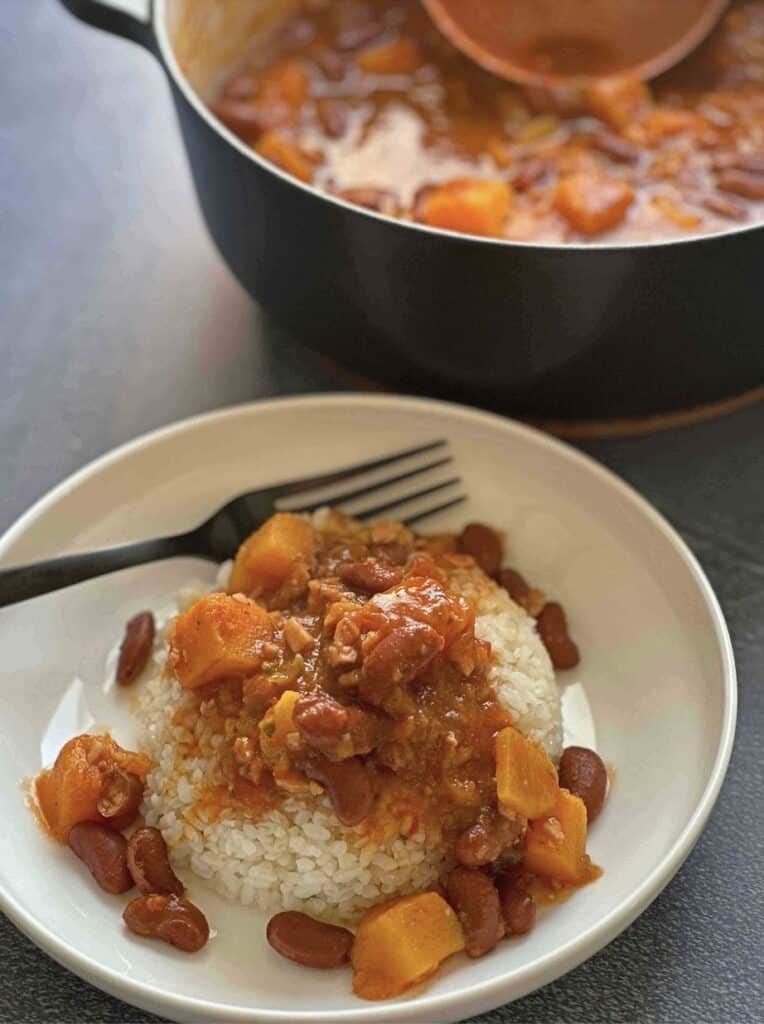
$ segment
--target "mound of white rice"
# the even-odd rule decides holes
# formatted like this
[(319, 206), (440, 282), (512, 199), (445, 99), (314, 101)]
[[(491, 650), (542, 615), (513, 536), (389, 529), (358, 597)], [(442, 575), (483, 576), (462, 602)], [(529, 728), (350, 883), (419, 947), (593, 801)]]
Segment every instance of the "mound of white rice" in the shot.
[[(187, 866), (224, 896), (269, 912), (280, 909), (299, 909), (326, 920), (354, 924), (363, 910), (395, 894), (425, 889), (436, 880), (444, 857), (434, 840), (421, 830), (408, 839), (398, 836), (379, 842), (339, 823), (327, 798), (290, 798), (277, 810), (270, 810), (255, 820), (240, 811), (226, 810), (216, 818), (195, 805), (204, 790), (221, 782), (213, 754), (221, 742), (200, 715), (193, 732), (173, 721), (180, 708), (193, 705), (193, 696), (160, 675), (166, 652), (159, 643), (154, 657), (155, 675), (142, 685), (137, 713), (145, 729), (145, 748), (156, 764), (148, 777), (144, 812), (146, 823), (161, 829), (176, 866)], [(560, 705), (552, 665), (531, 618), (497, 586), (466, 572), (460, 582), (470, 589), (478, 610), (476, 634), (491, 643), (495, 657), (490, 676), (500, 701), (512, 712), (521, 731), (541, 742), (554, 760), (560, 755), (562, 735)], [(179, 595), (179, 610), (199, 595), (193, 588)], [(195, 756), (184, 756), (178, 751), (192, 739)]]

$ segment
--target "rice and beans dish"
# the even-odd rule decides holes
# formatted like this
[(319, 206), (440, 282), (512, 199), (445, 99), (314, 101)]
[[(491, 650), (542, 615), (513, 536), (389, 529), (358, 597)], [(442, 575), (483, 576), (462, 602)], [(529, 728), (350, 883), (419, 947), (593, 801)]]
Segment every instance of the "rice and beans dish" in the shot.
[(133, 687), (143, 735), (140, 751), (123, 750), (108, 734), (76, 736), (35, 780), (35, 808), (50, 837), (71, 847), (103, 889), (115, 895), (137, 890), (123, 910), (124, 925), (136, 935), (163, 940), (188, 953), (201, 949), (210, 937), (209, 923), (175, 872), (182, 868), (226, 897), (252, 907), (254, 929), (267, 914), (267, 939), (273, 950), (303, 966), (328, 969), (352, 964), (354, 992), (363, 999), (390, 999), (434, 974), (442, 961), (458, 951), (477, 958), (533, 928), (537, 908), (565, 898), (600, 874), (586, 854), (587, 831), (607, 796), (607, 772), (596, 752), (575, 746), (562, 750), (562, 721), (555, 669), (572, 669), (580, 659), (561, 606), (530, 586), (516, 569), (503, 567), (503, 537), (484, 524), (470, 523), (458, 534), (420, 536), (396, 521), (365, 526), (339, 512), (324, 510), (309, 518), (278, 512), (250, 537), (220, 574), (220, 589), (181, 593), (175, 617), (156, 624), (152, 612), (140, 612), (127, 625), (120, 650), (116, 683)]

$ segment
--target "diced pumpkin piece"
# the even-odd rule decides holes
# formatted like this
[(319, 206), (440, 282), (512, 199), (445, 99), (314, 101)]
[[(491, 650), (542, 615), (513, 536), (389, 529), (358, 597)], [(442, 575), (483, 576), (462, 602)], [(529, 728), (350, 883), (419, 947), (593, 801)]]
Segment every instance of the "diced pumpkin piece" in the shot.
[(307, 520), (291, 513), (276, 513), (243, 543), (236, 556), (228, 587), (230, 594), (239, 592), (259, 596), (268, 596), (280, 588), (292, 574), (297, 566), (310, 564), (314, 545), (314, 530)]
[(266, 131), (261, 137), (257, 144), (256, 149), (260, 155), (295, 177), (307, 183), (312, 182), (314, 171), (314, 159), (297, 145), (284, 137), (276, 131)]
[(651, 200), (653, 206), (665, 217), (670, 220), (679, 227), (689, 229), (696, 227), (700, 224), (702, 219), (700, 215), (692, 212), (684, 208), (677, 203), (669, 196), (659, 194), (653, 196)]
[(305, 67), (298, 60), (287, 58), (276, 63), (263, 74), (258, 91), (258, 99), (261, 103), (284, 104), (294, 109), (301, 107), (308, 98), (309, 90), (309, 78)]
[(585, 851), (587, 828), (587, 813), (583, 800), (560, 788), (556, 805), (550, 815), (532, 822), (528, 829), (524, 862), (527, 869), (533, 873), (565, 883), (577, 884), (585, 882), (589, 877), (589, 863)]
[(500, 236), (511, 205), (512, 191), (508, 183), (500, 180), (462, 178), (435, 188), (424, 197), (420, 206), (420, 219), (432, 226), (464, 233), (486, 236)]
[(431, 891), (396, 899), (367, 911), (358, 928), (351, 953), (354, 976), (353, 985), (355, 993), (362, 998), (375, 1000), (393, 997), (432, 974), (445, 958), (464, 949), (465, 942), (462, 928), (454, 911), (438, 893)]
[(649, 145), (657, 145), (665, 139), (681, 134), (686, 134), (694, 137), (707, 133), (711, 128), (710, 122), (694, 111), (669, 108), (658, 108), (649, 112), (640, 120), (639, 130), (644, 141)]
[(176, 618), (171, 628), (168, 666), (184, 688), (194, 689), (232, 675), (253, 674), (259, 670), (263, 661), (262, 644), (272, 637), (272, 623), (268, 612), (254, 601), (239, 594), (232, 596), (220, 593), (213, 593), (200, 599), (186, 612)]
[(613, 228), (621, 222), (634, 198), (634, 190), (626, 182), (597, 173), (579, 172), (568, 175), (559, 182), (554, 195), (554, 207), (581, 234), (592, 236)]
[(52, 768), (43, 770), (35, 779), (35, 792), (38, 808), (52, 835), (61, 842), (66, 842), (70, 829), (79, 822), (92, 821), (103, 823), (107, 820), (98, 812), (97, 804), (101, 794), (105, 776), (116, 768), (144, 779), (151, 766), (151, 760), (147, 755), (122, 749), (109, 735), (81, 735), (67, 742), (61, 750)]
[(367, 73), (379, 75), (398, 75), (411, 74), (420, 67), (423, 62), (422, 53), (416, 42), (410, 39), (399, 39), (369, 48), (360, 53), (357, 58), (358, 66)]
[(559, 789), (556, 769), (543, 749), (525, 739), (519, 731), (511, 726), (500, 731), (495, 740), (497, 793), (500, 807), (510, 815), (518, 814), (530, 820), (551, 814), (557, 802)]
[(640, 117), (650, 104), (650, 94), (645, 83), (636, 77), (622, 76), (614, 76), (592, 80), (586, 91), (586, 99), (589, 110), (599, 119), (620, 131)]
[(515, 142), (524, 143), (531, 143), (556, 133), (560, 126), (560, 118), (553, 114), (540, 114), (527, 122), (516, 130), (513, 137)]
[(274, 705), (266, 713), (259, 724), (260, 736), (260, 747), (267, 760), (273, 758), (286, 749), (288, 734), (298, 732), (293, 717), (294, 708), (301, 695), (298, 691), (287, 690), (282, 694)]

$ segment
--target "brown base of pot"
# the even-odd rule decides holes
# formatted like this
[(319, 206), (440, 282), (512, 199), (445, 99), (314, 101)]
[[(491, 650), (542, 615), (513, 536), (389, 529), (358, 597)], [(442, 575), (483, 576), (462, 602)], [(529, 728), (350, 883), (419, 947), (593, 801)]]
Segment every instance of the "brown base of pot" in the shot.
[(525, 420), (535, 426), (563, 438), (584, 440), (598, 438), (640, 436), (687, 426), (724, 416), (764, 399), (764, 385), (736, 396), (704, 404), (688, 409), (642, 417), (606, 420), (576, 421), (546, 420)]
[[(641, 436), (700, 423), (730, 414), (764, 399), (764, 386), (759, 386), (741, 394), (702, 404), (688, 409), (665, 412), (643, 417), (629, 417), (609, 419), (574, 420), (538, 419), (521, 416), (515, 417), (550, 434), (572, 440)], [(326, 363), (332, 372), (348, 385), (363, 391), (385, 392), (391, 390), (383, 385), (348, 369), (326, 356), (322, 356), (322, 361)]]

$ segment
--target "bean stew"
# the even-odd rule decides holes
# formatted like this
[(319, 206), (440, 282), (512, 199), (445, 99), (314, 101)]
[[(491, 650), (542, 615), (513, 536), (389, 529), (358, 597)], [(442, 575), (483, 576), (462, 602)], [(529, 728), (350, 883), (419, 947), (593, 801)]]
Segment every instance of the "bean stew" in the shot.
[(512, 86), (475, 66), (438, 33), (417, 0), (304, 0), (290, 17), (266, 37), (255, 39), (246, 61), (231, 74), (211, 107), (218, 119), (266, 159), (300, 180), (382, 214), (468, 234), (553, 244), (597, 240), (620, 244), (714, 233), (764, 218), (764, 0), (737, 0), (707, 42), (684, 62), (649, 85), (632, 78), (608, 78), (552, 88)]

